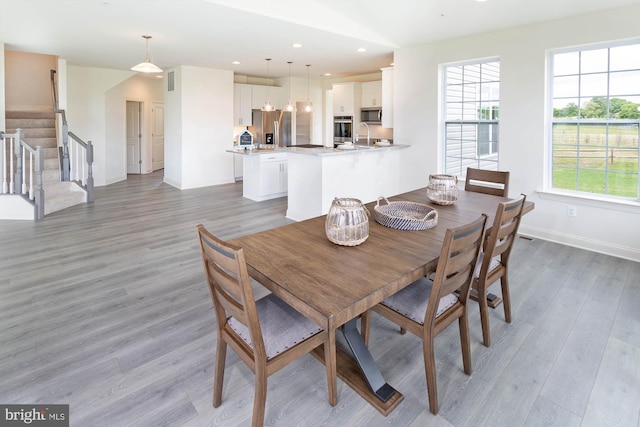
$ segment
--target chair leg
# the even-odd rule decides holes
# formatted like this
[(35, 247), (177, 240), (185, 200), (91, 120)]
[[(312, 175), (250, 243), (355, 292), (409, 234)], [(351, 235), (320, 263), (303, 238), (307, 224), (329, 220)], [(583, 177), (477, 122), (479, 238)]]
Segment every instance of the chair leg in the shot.
[(400, 334), (404, 335), (404, 333), (405, 335), (407, 331), (406, 330), (404, 327), (400, 327)]
[(365, 346), (368, 346), (370, 327), (370, 317), (371, 315), (369, 311), (365, 311), (361, 316), (361, 335), (364, 342)]
[(467, 375), (471, 375), (472, 371), (471, 355), (470, 344), (470, 337), (468, 320), (467, 309), (465, 306), (465, 311), (463, 315), (458, 319), (459, 324), (461, 345), (463, 364), (464, 371)]
[(504, 307), (505, 319), (506, 323), (511, 323), (511, 311), (510, 294), (508, 280), (508, 275), (506, 271), (505, 273), (501, 278), (501, 286), (503, 302)]
[(220, 334), (218, 334), (218, 337), (216, 349), (216, 354), (214, 378), (213, 407), (219, 407), (221, 403), (222, 389), (223, 388), (227, 343), (221, 338)]
[(264, 424), (264, 420), (266, 404), (267, 384), (266, 366), (260, 367), (256, 366), (255, 381), (254, 403), (253, 407), (252, 426), (255, 427), (262, 427)]
[(433, 337), (423, 340), (423, 348), (425, 368), (427, 388), (430, 411), (435, 415), (437, 415), (439, 409), (438, 404), (436, 375), (436, 368), (434, 352), (432, 341)]
[(486, 297), (487, 293), (486, 287), (482, 285), (477, 287), (478, 298), (478, 302), (480, 314), (483, 339), (483, 343), (486, 347), (490, 347), (490, 330), (488, 309), (488, 305)]

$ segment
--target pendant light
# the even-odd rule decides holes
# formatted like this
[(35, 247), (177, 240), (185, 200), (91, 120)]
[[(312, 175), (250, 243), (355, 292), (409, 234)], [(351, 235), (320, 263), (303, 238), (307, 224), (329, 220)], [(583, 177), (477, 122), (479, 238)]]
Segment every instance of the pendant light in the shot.
[(308, 87), (308, 95), (307, 104), (305, 107), (305, 112), (310, 112), (313, 110), (312, 105), (312, 104), (310, 101), (310, 91), (309, 89), (310, 85), (309, 80), (309, 76), (310, 64), (307, 64), (306, 67), (307, 67)]
[(160, 73), (164, 71), (153, 63), (152, 63), (149, 50), (149, 40), (153, 37), (149, 35), (144, 35), (142, 36), (146, 41), (146, 56), (143, 62), (140, 63), (131, 68), (132, 71), (147, 73)]
[[(261, 109), (263, 111), (274, 111), (275, 107), (271, 104), (269, 96), (269, 94), (267, 91), (267, 95), (266, 100)], [(268, 58), (266, 59), (267, 63), (267, 78), (269, 82), (268, 86), (270, 87), (270, 79), (269, 66), (271, 59), (272, 58)]]
[(295, 107), (292, 102), (291, 91), (292, 93), (291, 67), (292, 62), (288, 60), (289, 70), (289, 97), (288, 102), (284, 110), (289, 112), (293, 112), (295, 109)]

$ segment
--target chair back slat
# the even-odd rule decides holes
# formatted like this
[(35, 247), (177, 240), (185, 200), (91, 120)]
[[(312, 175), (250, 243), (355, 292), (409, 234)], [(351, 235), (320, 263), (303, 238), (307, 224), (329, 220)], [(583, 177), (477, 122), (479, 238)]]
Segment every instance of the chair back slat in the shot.
[(259, 342), (262, 343), (262, 336), (259, 325), (255, 303), (242, 248), (232, 245), (217, 238), (207, 231), (201, 224), (197, 228), (204, 267), (218, 321), (218, 329), (223, 328), (228, 318), (232, 316), (248, 328), (255, 349), (264, 345), (255, 345)]
[(465, 183), (465, 191), (469, 191), (495, 195), (504, 197), (508, 197), (509, 181), (509, 171), (497, 171), (472, 168), (467, 168)]
[(442, 297), (455, 291), (459, 291), (459, 302), (466, 305), (468, 298), (473, 274), (482, 243), (486, 224), (487, 216), (484, 214), (470, 224), (453, 229), (447, 229), (436, 271), (432, 289), (425, 315), (425, 325), (431, 324), (435, 320), (439, 302)]

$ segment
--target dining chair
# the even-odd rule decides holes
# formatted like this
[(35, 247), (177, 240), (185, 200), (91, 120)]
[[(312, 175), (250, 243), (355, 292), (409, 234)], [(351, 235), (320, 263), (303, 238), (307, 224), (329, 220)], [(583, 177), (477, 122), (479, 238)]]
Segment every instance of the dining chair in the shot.
[[(478, 219), (466, 225), (447, 230), (444, 239), (435, 273), (429, 275), (433, 280), (424, 276), (370, 309), (422, 339), (427, 388), (430, 411), (436, 415), (439, 409), (437, 393), (436, 372), (434, 349), (434, 338), (454, 321), (458, 320), (464, 371), (469, 376), (472, 372), (467, 305), (472, 280), (484, 234), (487, 216), (483, 213)], [(362, 318), (362, 329), (367, 337), (370, 324), (369, 313)]]
[[(213, 302), (217, 323), (217, 343), (215, 365), (213, 399), (213, 407), (219, 407), (221, 402), (227, 344), (231, 347), (255, 374), (255, 386), (252, 422), (252, 426), (262, 426), (264, 421), (268, 377), (290, 363), (324, 343), (328, 333), (273, 294), (268, 295), (255, 302), (246, 263), (243, 249), (219, 239), (209, 232), (200, 223), (197, 227), (203, 264)], [(329, 389), (332, 384), (327, 370)]]
[[(474, 275), (471, 298), (478, 301), (480, 313), (483, 338), (483, 342), (486, 347), (490, 347), (490, 332), (488, 308), (488, 288), (500, 279), (505, 321), (511, 324), (511, 306), (508, 277), (510, 253), (516, 238), (526, 199), (526, 195), (522, 195), (513, 201), (499, 203), (494, 219), (493, 224), (487, 233)], [(495, 304), (491, 305), (495, 308)]]
[(504, 197), (508, 197), (509, 181), (509, 171), (496, 171), (472, 168), (468, 167), (467, 169), (465, 181), (465, 191), (469, 191), (495, 195)]

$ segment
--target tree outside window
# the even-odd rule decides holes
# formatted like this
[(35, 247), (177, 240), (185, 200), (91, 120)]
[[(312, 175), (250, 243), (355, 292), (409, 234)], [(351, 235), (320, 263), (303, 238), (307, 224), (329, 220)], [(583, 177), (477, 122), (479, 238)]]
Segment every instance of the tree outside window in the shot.
[(638, 171), (640, 124), (640, 42), (621, 45), (601, 46), (568, 51), (555, 52), (551, 54), (551, 97), (553, 101), (553, 117), (551, 129), (552, 157), (552, 188), (602, 195), (638, 199)]

